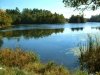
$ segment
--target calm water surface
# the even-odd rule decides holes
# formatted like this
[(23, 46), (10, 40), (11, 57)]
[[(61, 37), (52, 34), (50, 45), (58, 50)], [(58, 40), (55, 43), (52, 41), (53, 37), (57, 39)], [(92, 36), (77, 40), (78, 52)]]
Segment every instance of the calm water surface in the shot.
[(36, 53), (40, 56), (40, 58), (44, 63), (52, 60), (53, 61), (57, 63), (65, 66), (69, 68), (69, 69), (73, 69), (77, 68), (79, 64), (78, 62), (79, 50), (77, 49), (80, 42), (84, 42), (87, 41), (87, 35), (90, 34), (94, 34), (99, 35), (100, 33), (100, 23), (86, 23), (82, 24), (67, 24), (59, 25), (53, 24), (33, 25), (29, 25), (23, 26), (25, 25), (18, 26), (14, 26), (11, 28), (5, 29), (0, 30), (0, 47), (3, 48), (13, 48), (19, 47), (25, 50), (30, 50)]

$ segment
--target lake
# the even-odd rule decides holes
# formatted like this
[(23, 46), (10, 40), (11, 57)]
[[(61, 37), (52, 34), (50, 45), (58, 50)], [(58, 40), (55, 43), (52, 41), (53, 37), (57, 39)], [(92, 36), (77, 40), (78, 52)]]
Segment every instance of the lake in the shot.
[(87, 23), (73, 24), (69, 24), (69, 23), (61, 25), (62, 24), (42, 24), (26, 25), (14, 26), (11, 28), (4, 29), (0, 30), (0, 47), (3, 48), (11, 48), (16, 49), (14, 48), (19, 47), (24, 50), (32, 51), (38, 54), (42, 62), (54, 61), (55, 62), (58, 64), (59, 64), (63, 65), (72, 70), (77, 68), (78, 67), (79, 67), (78, 57), (80, 53), (78, 49), (79, 46), (77, 45), (81, 42), (86, 42), (88, 37), (87, 38), (88, 34), (92, 34), (99, 35), (100, 33), (100, 23), (93, 23), (89, 22)]

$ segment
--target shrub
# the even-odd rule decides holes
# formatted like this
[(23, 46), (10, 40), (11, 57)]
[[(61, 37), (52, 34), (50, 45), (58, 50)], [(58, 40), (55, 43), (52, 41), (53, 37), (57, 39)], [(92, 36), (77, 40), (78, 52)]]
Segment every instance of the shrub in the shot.
[(8, 49), (4, 49), (0, 50), (0, 64), (10, 67), (17, 67), (21, 68), (27, 64), (32, 62), (33, 63), (37, 61), (38, 61), (38, 56), (37, 58), (36, 54), (29, 52), (25, 52), (20, 49), (17, 48), (16, 50)]
[(58, 66), (54, 63), (53, 62), (49, 62), (45, 67), (44, 75), (70, 75), (69, 71), (63, 67), (62, 66)]
[(3, 68), (4, 69), (0, 69), (0, 74), (3, 75), (70, 75), (68, 70), (65, 68), (61, 66), (59, 66), (52, 62), (50, 62), (46, 64), (41, 63), (36, 55), (36, 54), (29, 52), (22, 51), (21, 49), (17, 48), (16, 50), (8, 49), (1, 49), (0, 52), (0, 63)]
[(38, 73), (40, 72), (43, 67), (44, 69), (44, 65), (43, 64), (39, 62), (34, 62), (36, 63), (30, 63), (25, 65), (23, 69), (29, 72), (33, 72)]
[(83, 45), (83, 47), (80, 47), (80, 50), (81, 54), (79, 58), (81, 65), (83, 68), (84, 69), (85, 68), (86, 69), (91, 73), (99, 72), (100, 70), (100, 43), (98, 42), (100, 42), (98, 38), (96, 37), (89, 36), (89, 39), (86, 45)]
[(0, 69), (0, 75), (26, 75), (24, 71), (17, 68), (15, 68), (3, 67), (6, 69)]
[(76, 72), (72, 75), (88, 75), (88, 72), (83, 71), (79, 70), (75, 71)]
[(68, 70), (61, 66), (58, 66), (54, 63), (50, 62), (46, 64), (43, 64), (39, 62), (35, 62), (37, 63), (31, 63), (25, 66), (24, 69), (26, 71), (30, 72), (34, 72), (35, 74), (39, 74), (42, 75), (40, 74), (45, 75), (70, 75)]

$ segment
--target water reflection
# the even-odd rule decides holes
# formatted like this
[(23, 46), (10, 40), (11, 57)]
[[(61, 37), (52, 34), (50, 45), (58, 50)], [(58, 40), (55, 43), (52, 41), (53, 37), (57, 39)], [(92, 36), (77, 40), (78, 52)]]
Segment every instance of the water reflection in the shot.
[(72, 31), (81, 31), (85, 28), (81, 27), (79, 28), (71, 28)]
[(32, 37), (37, 38), (42, 38), (50, 35), (54, 33), (56, 34), (57, 33), (61, 33), (65, 30), (63, 28), (61, 29), (39, 29), (25, 30), (20, 30), (10, 31), (6, 31), (0, 32), (0, 35), (7, 38), (15, 37), (19, 37), (23, 36), (25, 38), (34, 38)]
[(69, 29), (73, 32), (78, 31), (76, 32), (80, 32), (80, 31), (89, 33), (90, 32), (100, 31), (100, 27), (78, 27), (74, 28), (71, 28)]
[(0, 41), (0, 48), (3, 44), (3, 42), (1, 38)]
[(91, 27), (91, 29), (93, 29), (100, 30), (100, 27)]

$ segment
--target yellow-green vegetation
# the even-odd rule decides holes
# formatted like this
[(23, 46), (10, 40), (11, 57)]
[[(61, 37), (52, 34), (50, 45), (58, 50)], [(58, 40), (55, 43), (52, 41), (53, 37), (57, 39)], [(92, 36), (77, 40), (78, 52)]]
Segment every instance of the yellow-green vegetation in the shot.
[(88, 75), (88, 72), (79, 70), (75, 71), (73, 75)]
[(83, 69), (87, 69), (89, 73), (96, 73), (98, 74), (96, 75), (100, 75), (100, 73), (98, 73), (96, 72), (100, 72), (100, 41), (98, 37), (97, 36), (95, 37), (89, 36), (89, 38), (87, 44), (81, 46), (80, 49), (81, 54), (79, 58), (82, 70)]
[(8, 49), (4, 49), (0, 50), (0, 64), (3, 65), (10, 67), (16, 67), (21, 68), (27, 64), (38, 61), (38, 59), (36, 55), (34, 53), (28, 52), (27, 53), (22, 51), (18, 48), (19, 49), (14, 50)]
[(18, 48), (16, 50), (8, 49), (1, 49), (0, 52), (0, 66), (1, 64), (0, 69), (0, 75), (70, 75), (68, 70), (65, 68), (61, 66), (59, 66), (52, 62), (50, 62), (46, 64), (41, 63), (41, 62), (36, 54), (31, 52), (26, 52)]
[(100, 72), (99, 72), (94, 73), (96, 74), (92, 73), (91, 74), (86, 71), (77, 70), (71, 75), (100, 75)]
[(10, 24), (11, 26), (12, 20), (12, 19), (5, 11), (1, 10), (0, 11), (0, 28), (9, 26)]

